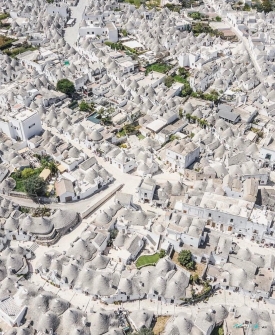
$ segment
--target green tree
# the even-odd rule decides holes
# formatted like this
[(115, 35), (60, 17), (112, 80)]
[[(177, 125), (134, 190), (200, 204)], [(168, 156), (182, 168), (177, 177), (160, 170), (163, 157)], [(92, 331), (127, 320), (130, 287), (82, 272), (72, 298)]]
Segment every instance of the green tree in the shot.
[(57, 87), (56, 85), (57, 90), (61, 92), (70, 96), (75, 92), (75, 87), (73, 83), (70, 80), (66, 79), (62, 79), (57, 82)]
[(191, 87), (190, 88), (190, 84), (187, 80), (185, 84), (184, 83), (184, 88), (182, 90), (181, 95), (182, 97), (186, 97), (191, 95), (193, 91)]
[(269, 0), (263, 0), (262, 2), (262, 6), (265, 13), (267, 13), (271, 11), (272, 11), (272, 6)]
[(187, 78), (189, 75), (188, 69), (187, 71), (184, 67), (180, 67), (178, 70), (178, 74), (184, 77), (185, 78)]
[(117, 229), (114, 229), (110, 230), (110, 239), (114, 240), (117, 236), (118, 234), (118, 230)]
[(16, 180), (17, 179), (21, 179), (22, 177), (22, 172), (20, 170), (16, 170), (12, 173), (12, 177)]
[(189, 123), (191, 119), (191, 114), (189, 113), (186, 114), (186, 119), (187, 119)]
[(141, 1), (139, 0), (134, 0), (134, 3), (136, 7), (140, 7), (141, 3)]
[(95, 108), (95, 103), (92, 101), (90, 104), (90, 108), (91, 112), (94, 112)]
[(136, 128), (133, 124), (125, 124), (123, 127), (123, 129), (126, 135), (128, 135), (134, 132)]
[(217, 16), (216, 16), (215, 20), (218, 22), (221, 22), (222, 21), (221, 17)]
[(114, 108), (110, 107), (109, 107), (105, 109), (102, 106), (97, 112), (101, 121), (104, 125), (108, 125), (112, 124), (111, 117), (114, 111)]
[(142, 328), (138, 331), (130, 334), (131, 335), (154, 335), (154, 333), (152, 329), (148, 328)]
[(205, 128), (208, 124), (208, 122), (204, 119), (198, 119), (198, 122), (201, 128)]
[(167, 86), (169, 88), (173, 85), (174, 81), (173, 77), (169, 76), (168, 75), (165, 79), (164, 83), (166, 87)]
[(50, 162), (52, 158), (50, 158), (52, 157), (48, 155), (44, 155), (39, 157), (38, 155), (37, 158), (38, 158), (40, 162), (43, 167), (49, 163), (49, 160)]
[(103, 42), (112, 49), (120, 50), (124, 50), (125, 49), (121, 42), (113, 43), (114, 42), (105, 41), (107, 42)]
[(193, 282), (197, 284), (199, 283), (199, 278), (198, 274), (194, 274), (193, 277)]
[(192, 12), (194, 13), (190, 13), (189, 16), (194, 20), (200, 20), (202, 17), (201, 13), (197, 12)]
[(166, 256), (166, 253), (164, 249), (161, 249), (159, 253), (160, 258), (162, 258)]
[(244, 11), (250, 11), (251, 9), (251, 7), (246, 3), (243, 8)]
[(52, 175), (56, 175), (58, 171), (58, 168), (55, 162), (54, 161), (51, 161), (46, 165), (46, 169), (47, 167), (51, 172)]
[(215, 327), (212, 332), (211, 335), (224, 335), (223, 325), (217, 327)]
[(30, 177), (34, 174), (35, 174), (35, 173), (34, 169), (30, 168), (25, 168), (21, 173), (21, 177), (24, 179), (26, 179)]
[(27, 193), (27, 194), (32, 196), (35, 195), (43, 195), (45, 190), (46, 182), (40, 177), (36, 175), (33, 175), (24, 181), (24, 186)]
[(108, 241), (108, 245), (110, 248), (113, 244), (113, 240), (114, 241), (118, 234), (118, 230), (117, 229), (113, 229), (109, 231), (110, 233), (110, 239)]
[(102, 116), (105, 112), (105, 110), (102, 106), (97, 112), (99, 116)]
[(90, 111), (90, 106), (87, 102), (83, 101), (81, 101), (79, 105), (80, 112), (81, 111), (86, 111), (84, 112)]
[(105, 115), (101, 118), (101, 122), (105, 125), (111, 125), (112, 123), (110, 115)]
[(49, 169), (50, 170), (52, 175), (56, 175), (58, 171), (58, 169), (57, 165), (54, 161), (50, 156), (43, 156), (42, 158), (41, 156), (40, 162), (43, 168)]
[(195, 263), (192, 259), (192, 254), (190, 250), (182, 250), (179, 254), (178, 256), (178, 260), (181, 265), (185, 267), (189, 270), (194, 270), (195, 268)]

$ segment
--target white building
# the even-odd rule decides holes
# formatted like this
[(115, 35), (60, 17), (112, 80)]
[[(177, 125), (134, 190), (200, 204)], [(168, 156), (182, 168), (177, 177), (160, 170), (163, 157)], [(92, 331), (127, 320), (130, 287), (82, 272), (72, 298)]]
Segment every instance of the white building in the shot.
[(73, 184), (70, 180), (65, 179), (61, 179), (61, 180), (56, 182), (55, 185), (56, 194), (60, 202), (64, 203), (70, 201), (72, 201), (75, 195)]
[(120, 231), (117, 236), (114, 242), (114, 244), (115, 248), (119, 250), (118, 255), (119, 260), (124, 264), (129, 264), (136, 259), (138, 255), (141, 251), (144, 245), (144, 241), (143, 238), (138, 235), (131, 235), (125, 234), (121, 231)]
[(59, 14), (62, 18), (67, 18), (69, 15), (69, 9), (67, 4), (63, 3), (52, 3), (54, 4), (49, 4), (47, 7), (47, 13), (53, 15)]
[(184, 54), (180, 54), (178, 58), (179, 66), (182, 67), (186, 67), (195, 68), (196, 66), (196, 62), (199, 60), (200, 56), (198, 53), (182, 53)]
[(4, 133), (11, 138), (17, 140), (25, 141), (36, 135), (39, 135), (42, 131), (41, 119), (38, 113), (24, 108), (20, 109), (20, 110), (10, 113), (8, 117), (0, 120), (0, 131)]
[(138, 190), (139, 200), (145, 202), (152, 202), (156, 187), (156, 182), (152, 179), (148, 177), (141, 182), (141, 183)]
[(125, 151), (118, 149), (120, 148), (116, 148), (112, 150), (105, 156), (108, 162), (118, 169), (122, 171), (123, 173), (127, 173), (134, 169), (137, 165), (134, 159), (128, 155)]
[(30, 69), (34, 69), (41, 74), (45, 73), (44, 72), (44, 69), (46, 66), (53, 65), (54, 63), (55, 67), (58, 62), (59, 64), (59, 57), (57, 53), (53, 52), (52, 51), (42, 47), (40, 49), (32, 51), (27, 51), (18, 55), (17, 57), (22, 65), (27, 68)]
[(200, 219), (188, 216), (184, 214), (183, 215), (168, 213), (166, 216), (167, 227), (166, 231), (167, 233), (165, 238), (169, 243), (173, 245), (176, 251), (181, 250), (182, 242), (186, 245), (198, 248), (202, 244), (204, 243), (207, 233), (204, 234), (204, 228), (206, 223), (205, 220)]
[(17, 304), (13, 297), (7, 296), (0, 299), (0, 318), (10, 326), (12, 327), (16, 325), (16, 326), (20, 326), (23, 318), (27, 309), (26, 305), (22, 307)]
[(264, 144), (260, 150), (260, 158), (261, 158), (267, 161), (274, 162), (275, 162), (275, 143), (273, 137), (269, 136), (270, 137), (267, 137)]
[(102, 40), (111, 42), (116, 43), (118, 40), (118, 30), (113, 22), (108, 22), (104, 23), (96, 22), (83, 21), (80, 28), (79, 29), (79, 36), (82, 37), (90, 37), (94, 39), (98, 38)]
[(265, 211), (264, 215), (260, 215), (261, 210), (254, 208), (254, 203), (246, 200), (233, 198), (215, 194), (216, 193), (205, 192), (201, 198), (197, 196), (186, 197), (180, 201), (176, 201), (174, 208), (188, 215), (208, 220), (209, 223), (212, 228), (224, 232), (231, 232), (237, 236), (244, 236), (249, 239), (261, 241), (264, 236), (270, 232), (270, 228), (273, 220), (273, 216), (272, 212)]
[(200, 153), (200, 148), (192, 142), (189, 142), (183, 139), (180, 143), (178, 140), (175, 140), (167, 147), (166, 152), (166, 160), (168, 164), (170, 164), (173, 170), (181, 170), (186, 168), (189, 166), (199, 157)]

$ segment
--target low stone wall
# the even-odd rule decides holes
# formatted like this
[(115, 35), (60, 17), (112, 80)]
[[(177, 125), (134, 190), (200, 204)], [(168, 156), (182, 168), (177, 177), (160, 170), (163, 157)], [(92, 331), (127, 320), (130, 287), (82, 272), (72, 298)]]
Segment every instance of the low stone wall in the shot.
[(44, 235), (40, 235), (36, 237), (36, 243), (40, 244), (41, 245), (49, 246), (54, 244), (71, 229), (75, 228), (81, 220), (80, 219), (80, 215), (78, 214), (75, 219), (70, 222), (70, 224), (64, 228), (59, 230), (53, 229), (53, 233), (52, 234), (43, 236)]
[(53, 239), (49, 240), (39, 240), (39, 239), (38, 237), (35, 241), (36, 243), (44, 246), (48, 246), (49, 247), (51, 245), (55, 244), (61, 237), (62, 236), (58, 233), (57, 232)]
[(139, 267), (137, 267), (138, 270), (142, 269), (144, 267), (150, 266), (154, 266), (157, 264), (155, 263), (148, 263)]
[[(157, 262), (153, 263), (149, 263), (142, 265), (139, 267), (136, 266), (138, 270), (144, 267), (151, 266), (155, 266), (156, 264), (159, 260)], [(155, 252), (151, 254), (147, 254), (141, 255), (136, 259), (135, 263), (135, 265), (137, 261), (140, 257), (145, 256), (152, 256), (156, 254), (156, 252)]]
[(36, 234), (32, 234), (36, 237), (36, 240), (41, 240), (41, 241), (43, 240), (48, 241), (46, 240), (51, 240), (56, 237), (57, 232), (55, 228), (54, 227), (50, 233), (45, 235), (39, 234), (40, 235)]
[(12, 191), (7, 195), (14, 197), (29, 199), (31, 199), (37, 202), (38, 202), (38, 199), (40, 203), (58, 203), (58, 199), (56, 198), (50, 197), (52, 198), (42, 197), (33, 197), (29, 196), (25, 193), (21, 192)]

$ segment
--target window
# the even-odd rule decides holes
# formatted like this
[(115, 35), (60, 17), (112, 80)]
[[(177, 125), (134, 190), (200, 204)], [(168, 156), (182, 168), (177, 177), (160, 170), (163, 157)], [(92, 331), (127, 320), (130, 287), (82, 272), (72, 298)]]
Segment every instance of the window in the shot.
[(233, 219), (230, 219), (230, 222), (233, 222)]
[(208, 217), (211, 217), (212, 216), (210, 212), (208, 215)]
[(35, 123), (33, 123), (33, 124), (29, 126), (29, 129), (33, 127), (34, 125), (35, 127)]
[(269, 159), (271, 159), (271, 155), (270, 154), (266, 154), (265, 159), (271, 160)]

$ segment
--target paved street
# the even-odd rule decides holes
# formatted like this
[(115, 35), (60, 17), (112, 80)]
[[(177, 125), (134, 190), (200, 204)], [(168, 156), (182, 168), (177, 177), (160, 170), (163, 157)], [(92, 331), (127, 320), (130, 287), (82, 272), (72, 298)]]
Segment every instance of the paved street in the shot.
[(71, 18), (75, 18), (76, 20), (75, 26), (66, 28), (65, 36), (64, 37), (67, 43), (71, 45), (72, 46), (74, 46), (77, 40), (78, 36), (78, 32), (79, 24), (81, 23), (82, 19), (82, 15), (86, 6), (88, 5), (89, 1), (90, 0), (79, 0), (78, 4), (79, 5), (70, 7), (72, 12), (71, 14)]
[[(65, 209), (70, 210), (74, 210), (80, 213), (81, 213), (86, 210), (90, 207), (92, 206), (109, 193), (114, 189), (121, 184), (117, 181), (115, 181), (115, 182), (111, 184), (104, 190), (86, 199), (70, 203), (59, 203), (45, 204), (45, 206), (52, 209), (55, 209), (59, 208), (65, 210)], [(39, 207), (40, 205), (32, 200), (28, 199), (13, 197), (1, 194), (1, 198), (2, 197), (9, 199), (22, 206), (33, 207)]]
[[(136, 191), (141, 181), (141, 177), (131, 173), (126, 174), (122, 172), (118, 169), (111, 165), (102, 158), (97, 156), (96, 158), (99, 164), (115, 178), (115, 181), (104, 190), (86, 199), (71, 203), (63, 204), (65, 203), (53, 203), (45, 206), (54, 209), (58, 208), (65, 209), (71, 209), (81, 213), (94, 204), (102, 198), (114, 188), (120, 184), (124, 185), (121, 191), (127, 193), (133, 194), (134, 202), (137, 203), (138, 201), (138, 196)], [(159, 173), (153, 176), (157, 183), (164, 183), (168, 180), (171, 182), (179, 181), (181, 176), (177, 173), (169, 173), (164, 171)], [(0, 195), (12, 200), (20, 205), (24, 206), (33, 207), (37, 207), (40, 205), (29, 199), (17, 198), (4, 195)], [(94, 157), (95, 155), (91, 150), (84, 146), (82, 146), (78, 143), (72, 139), (71, 143), (78, 149), (82, 151), (89, 157)], [(43, 128), (50, 131), (54, 134), (61, 138), (63, 141), (68, 142), (68, 139), (64, 135), (59, 133), (56, 129), (43, 125)], [(152, 210), (150, 205), (145, 205), (144, 209), (148, 210)], [(127, 181), (125, 184), (125, 179)]]

